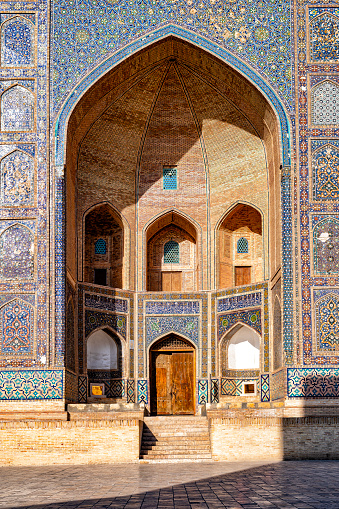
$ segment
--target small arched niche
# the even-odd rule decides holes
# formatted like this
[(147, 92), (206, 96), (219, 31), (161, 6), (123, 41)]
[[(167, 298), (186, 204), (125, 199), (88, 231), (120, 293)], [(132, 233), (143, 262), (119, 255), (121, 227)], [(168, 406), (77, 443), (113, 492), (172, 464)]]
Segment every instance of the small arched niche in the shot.
[(119, 368), (119, 350), (121, 350), (118, 346), (118, 339), (104, 330), (98, 330), (89, 336), (87, 343), (87, 369), (89, 370), (112, 371), (110, 370), (117, 371)]
[(259, 211), (250, 205), (244, 204), (238, 204), (226, 215), (220, 224), (219, 228), (218, 237), (219, 247), (218, 251), (219, 257), (219, 288), (227, 288), (255, 283), (263, 279), (262, 227), (262, 217)]
[(222, 356), (226, 365), (226, 369), (239, 370), (258, 370), (260, 367), (260, 336), (255, 330), (245, 325), (239, 324), (228, 333), (223, 341), (222, 348), (226, 350), (226, 356)]
[(85, 232), (84, 277), (85, 281), (90, 283), (117, 288), (122, 288), (123, 284), (123, 262), (124, 242), (123, 227), (122, 222), (119, 216), (108, 204), (103, 204), (97, 206), (88, 213), (85, 218)]
[(146, 233), (147, 249), (147, 291), (186, 292), (197, 290), (197, 277), (196, 231), (194, 226), (185, 218), (174, 212), (171, 212), (159, 218), (149, 226)]

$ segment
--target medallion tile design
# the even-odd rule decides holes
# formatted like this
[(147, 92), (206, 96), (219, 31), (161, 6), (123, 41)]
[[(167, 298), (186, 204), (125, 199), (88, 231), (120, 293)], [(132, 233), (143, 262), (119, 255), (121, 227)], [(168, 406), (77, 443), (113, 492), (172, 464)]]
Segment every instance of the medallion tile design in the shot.
[(85, 310), (85, 333), (87, 337), (93, 330), (101, 327), (108, 326), (110, 327), (119, 333), (126, 339), (126, 317), (119, 315), (115, 315), (108, 313), (103, 313), (89, 310)]
[(170, 314), (200, 314), (200, 305), (199, 301), (175, 301), (177, 302), (167, 301), (162, 302), (160, 301), (146, 301), (145, 306), (145, 313), (153, 315), (159, 314), (163, 315)]
[(147, 404), (148, 402), (148, 382), (145, 378), (144, 380), (139, 379), (137, 382), (137, 402), (139, 403), (143, 403)]
[[(317, 350), (324, 354), (327, 351), (334, 351), (339, 345), (339, 292), (334, 290), (328, 290), (328, 292), (315, 301), (315, 312), (316, 330)], [(314, 291), (314, 298), (316, 299), (318, 295), (318, 291)]]
[(299, 368), (295, 369), (289, 368), (287, 371), (287, 377), (288, 397), (292, 398), (296, 397), (317, 398), (329, 398), (333, 397), (337, 398), (339, 395), (339, 369), (331, 368)]
[(261, 320), (261, 309), (252, 309), (254, 310), (236, 312), (218, 316), (218, 336), (219, 340), (231, 327), (237, 323), (245, 324), (254, 329), (260, 334), (262, 329)]
[(19, 371), (0, 371), (0, 400), (42, 400), (46, 399), (51, 400), (59, 400), (63, 398), (63, 370), (23, 370)]
[(34, 63), (34, 25), (27, 19), (20, 16), (16, 16), (3, 23), (1, 29), (1, 66), (6, 67), (23, 67), (32, 66)]
[(155, 339), (169, 332), (176, 332), (190, 339), (197, 345), (199, 340), (199, 318), (192, 316), (164, 316), (160, 317), (146, 317), (146, 340), (148, 345)]
[(0, 205), (11, 206), (24, 206), (33, 204), (34, 194), (34, 161), (32, 157), (26, 153), (16, 150), (2, 159), (0, 166)]
[(124, 0), (118, 4), (101, 1), (87, 0), (77, 5), (71, 0), (63, 0), (54, 4), (54, 42), (52, 55), (55, 71), (53, 90), (55, 108), (62, 101), (77, 81), (113, 52), (134, 40), (143, 39), (160, 28), (172, 23), (207, 39), (216, 46), (220, 46), (237, 55), (270, 79), (284, 97), (290, 98), (291, 90), (291, 61), (290, 54), (286, 49), (290, 44), (290, 3), (282, 3), (276, 0), (265, 0), (256, 5), (247, 0), (240, 4), (218, 0), (211, 2), (208, 9), (200, 0), (179, 1), (164, 0), (141, 3)]
[(34, 96), (29, 90), (21, 86), (17, 85), (5, 91), (1, 96), (1, 131), (32, 131), (34, 124)]
[(312, 158), (313, 188), (313, 196), (314, 200), (339, 200), (339, 140), (312, 140), (311, 144)]
[(208, 403), (208, 380), (198, 380), (198, 404), (199, 404), (203, 405)]
[(217, 313), (222, 312), (230, 310), (240, 309), (250, 307), (257, 307), (261, 305), (262, 301), (262, 295), (260, 291), (255, 293), (240, 295), (236, 295), (236, 296), (218, 299), (217, 304)]
[(0, 355), (4, 356), (9, 355), (28, 355), (33, 353), (34, 323), (34, 311), (32, 306), (28, 303), (18, 299), (16, 299), (3, 306), (0, 310), (0, 328), (1, 334), (0, 351)]
[(313, 229), (313, 249), (314, 271), (317, 274), (323, 274), (330, 275), (334, 273), (339, 273), (339, 261), (338, 257), (339, 247), (339, 216), (313, 216), (312, 221), (315, 225)]
[(309, 9), (310, 29), (310, 56), (312, 61), (327, 62), (333, 61), (334, 62), (339, 60), (339, 8), (312, 8)]
[(2, 232), (0, 236), (0, 280), (27, 279), (32, 279), (34, 274), (34, 237), (32, 231), (20, 224), (15, 224)]
[(264, 402), (269, 402), (270, 400), (270, 382), (269, 375), (267, 374), (263, 375), (261, 375), (260, 380), (260, 387), (261, 401)]
[(221, 381), (221, 395), (226, 396), (236, 396), (236, 380), (234, 379), (222, 378)]
[(339, 84), (329, 80), (324, 80), (312, 88), (311, 93), (312, 124), (317, 125), (334, 125), (339, 124)]

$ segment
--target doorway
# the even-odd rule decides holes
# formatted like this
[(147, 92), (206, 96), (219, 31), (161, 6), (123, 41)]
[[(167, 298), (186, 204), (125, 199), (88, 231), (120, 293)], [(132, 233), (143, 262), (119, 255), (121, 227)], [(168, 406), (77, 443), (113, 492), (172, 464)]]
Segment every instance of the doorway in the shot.
[(150, 354), (150, 359), (151, 401), (151, 413), (154, 415), (191, 415), (195, 413), (195, 393), (194, 389), (195, 371), (195, 349), (187, 342), (175, 334), (171, 334), (156, 343), (152, 348)]

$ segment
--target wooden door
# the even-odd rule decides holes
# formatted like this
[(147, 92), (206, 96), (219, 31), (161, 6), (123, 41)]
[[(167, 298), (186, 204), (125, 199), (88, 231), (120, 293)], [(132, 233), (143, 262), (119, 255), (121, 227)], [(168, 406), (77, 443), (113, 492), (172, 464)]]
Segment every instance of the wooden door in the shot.
[(182, 288), (182, 272), (178, 271), (173, 272), (171, 271), (166, 271), (162, 272), (162, 291), (169, 292), (180, 292)]
[(194, 414), (194, 393), (193, 389), (194, 379), (193, 352), (173, 352), (171, 356), (172, 380), (172, 412), (174, 415), (179, 414)]
[(156, 352), (152, 352), (151, 371), (151, 410), (152, 414), (167, 415), (194, 414), (194, 352)]
[(235, 269), (235, 286), (239, 286), (246, 285), (251, 283), (251, 267), (249, 266), (236, 266)]
[(172, 413), (171, 388), (171, 352), (153, 352), (152, 357), (152, 401), (151, 399), (152, 412), (159, 415)]

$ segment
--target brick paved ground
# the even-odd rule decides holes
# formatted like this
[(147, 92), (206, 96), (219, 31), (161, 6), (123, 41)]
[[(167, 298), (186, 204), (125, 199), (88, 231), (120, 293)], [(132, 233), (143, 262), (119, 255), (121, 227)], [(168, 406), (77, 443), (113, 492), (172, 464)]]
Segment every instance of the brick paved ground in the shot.
[(14, 508), (57, 509), (61, 508), (130, 509), (190, 509), (217, 509), (221, 508), (236, 509), (280, 508), (289, 509), (339, 509), (339, 461), (293, 461), (280, 463), (198, 463), (142, 465), (137, 464), (51, 467), (8, 467), (0, 469), (0, 508)]

